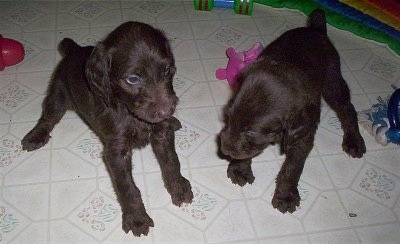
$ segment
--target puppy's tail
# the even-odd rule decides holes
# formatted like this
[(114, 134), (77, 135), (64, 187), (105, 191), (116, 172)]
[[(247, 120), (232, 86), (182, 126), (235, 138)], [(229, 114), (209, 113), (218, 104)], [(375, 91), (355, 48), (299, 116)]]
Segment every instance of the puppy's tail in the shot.
[(326, 27), (326, 19), (324, 11), (320, 9), (315, 9), (310, 15), (308, 19), (307, 26), (307, 27), (315, 29), (324, 32), (325, 34), (327, 30)]
[(79, 48), (81, 47), (76, 43), (76, 42), (69, 38), (64, 38), (59, 44), (58, 49), (62, 56), (66, 56), (68, 54), (73, 52)]

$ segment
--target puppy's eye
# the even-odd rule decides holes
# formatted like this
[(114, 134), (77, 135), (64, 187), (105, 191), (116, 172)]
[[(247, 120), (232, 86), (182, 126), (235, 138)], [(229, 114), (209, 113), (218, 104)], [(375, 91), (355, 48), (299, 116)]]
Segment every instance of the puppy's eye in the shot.
[(126, 79), (127, 83), (129, 83), (131, 85), (135, 85), (139, 83), (140, 83), (141, 79), (141, 77), (135, 74), (134, 74), (130, 76)]

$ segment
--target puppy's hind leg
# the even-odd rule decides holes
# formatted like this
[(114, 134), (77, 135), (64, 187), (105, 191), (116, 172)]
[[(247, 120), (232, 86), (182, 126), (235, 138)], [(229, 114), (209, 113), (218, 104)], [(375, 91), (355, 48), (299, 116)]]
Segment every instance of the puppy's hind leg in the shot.
[(323, 84), (322, 95), (325, 100), (332, 109), (333, 109), (341, 123), (342, 128), (344, 132), (342, 146), (343, 150), (352, 157), (361, 158), (366, 151), (366, 147), (363, 139), (359, 131), (357, 116), (357, 113), (351, 101), (349, 89), (345, 81), (337, 68), (336, 69), (337, 65), (332, 67), (328, 73), (326, 81)]
[(185, 178), (182, 175), (180, 171), (180, 163), (175, 148), (175, 137), (174, 132), (181, 128), (181, 123), (175, 118), (174, 117), (164, 122), (158, 123), (155, 127), (151, 139), (152, 148), (160, 166), (163, 180), (166, 188), (170, 195), (171, 195), (172, 203), (177, 206), (181, 206), (182, 203), (191, 203), (193, 198), (190, 182)]
[(40, 148), (44, 146), (49, 140), (51, 138), (50, 133), (54, 127), (61, 119), (66, 112), (69, 106), (69, 101), (63, 89), (63, 84), (61, 84), (59, 80), (52, 79), (45, 98), (42, 105), (42, 113), (35, 127), (23, 138), (21, 143), (23, 150), (32, 151)]

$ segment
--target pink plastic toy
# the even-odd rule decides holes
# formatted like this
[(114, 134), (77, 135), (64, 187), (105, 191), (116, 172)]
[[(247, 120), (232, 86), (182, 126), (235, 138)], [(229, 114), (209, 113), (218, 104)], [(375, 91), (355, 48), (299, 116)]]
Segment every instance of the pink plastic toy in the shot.
[(4, 38), (0, 35), (0, 71), (4, 70), (5, 67), (11, 66), (17, 64), (23, 60), (24, 58), (25, 53), (23, 45), (19, 42), (12, 39)]
[(240, 52), (236, 53), (235, 49), (231, 47), (227, 49), (226, 53), (229, 59), (227, 65), (226, 69), (221, 68), (216, 71), (216, 78), (220, 80), (227, 79), (228, 83), (234, 90), (238, 89), (238, 85), (236, 80), (240, 70), (251, 63), (255, 61), (263, 49), (262, 43), (256, 43), (252, 48), (247, 51)]

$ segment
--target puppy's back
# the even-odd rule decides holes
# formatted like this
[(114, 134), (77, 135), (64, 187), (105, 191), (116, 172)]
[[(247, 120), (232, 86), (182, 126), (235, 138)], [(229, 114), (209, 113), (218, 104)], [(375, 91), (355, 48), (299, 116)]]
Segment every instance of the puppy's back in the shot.
[(52, 76), (53, 83), (59, 83), (59, 86), (67, 86), (71, 93), (78, 94), (83, 98), (87, 98), (88, 90), (87, 80), (85, 74), (86, 62), (93, 50), (94, 46), (88, 46), (82, 47), (70, 38), (65, 38), (58, 44), (58, 50), (61, 54), (62, 58), (55, 69)]
[(292, 64), (300, 71), (308, 75), (310, 80), (318, 83), (326, 78), (328, 66), (340, 66), (340, 61), (338, 53), (329, 39), (327, 34), (326, 21), (325, 15), (323, 11), (318, 9), (313, 11), (308, 19), (307, 26), (292, 29), (284, 33), (265, 48), (260, 56), (260, 59), (274, 60), (280, 62), (286, 62)]

